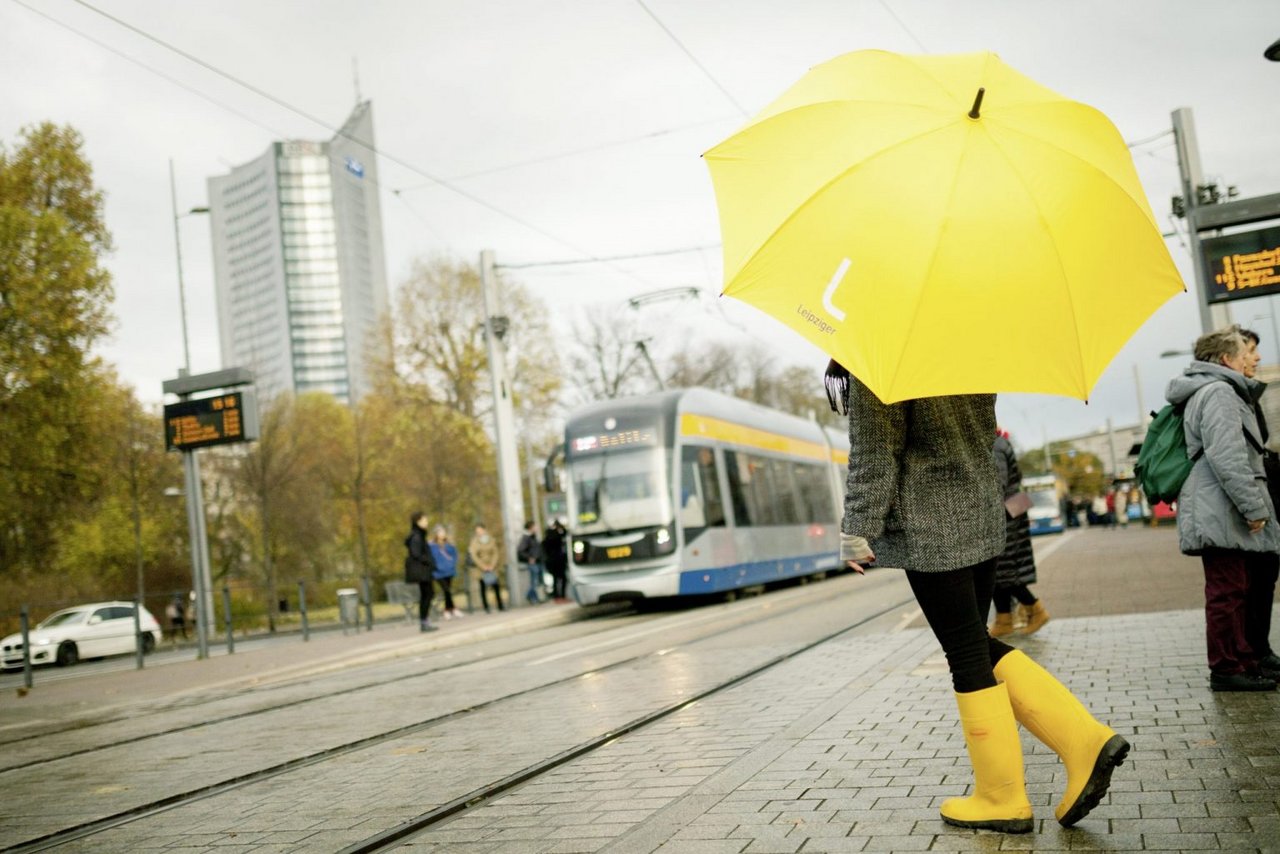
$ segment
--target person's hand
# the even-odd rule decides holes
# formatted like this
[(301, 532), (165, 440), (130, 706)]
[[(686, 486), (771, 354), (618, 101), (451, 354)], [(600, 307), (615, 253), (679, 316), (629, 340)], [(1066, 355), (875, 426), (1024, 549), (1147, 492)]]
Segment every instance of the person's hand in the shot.
[(1251, 533), (1256, 535), (1262, 531), (1266, 523), (1267, 519), (1261, 519), (1257, 520), (1246, 520)]
[[(861, 575), (865, 575), (865, 566), (857, 561), (850, 560), (846, 562), (847, 568), (851, 569)], [(868, 564), (874, 561), (874, 555), (873, 555), (864, 562)]]

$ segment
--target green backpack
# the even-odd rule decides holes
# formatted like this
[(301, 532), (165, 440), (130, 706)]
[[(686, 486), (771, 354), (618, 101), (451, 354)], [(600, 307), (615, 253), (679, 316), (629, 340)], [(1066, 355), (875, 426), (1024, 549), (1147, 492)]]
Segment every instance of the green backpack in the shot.
[(1154, 418), (1148, 427), (1135, 467), (1135, 472), (1140, 486), (1150, 503), (1166, 502), (1170, 504), (1177, 500), (1181, 488), (1202, 451), (1192, 456), (1188, 456), (1184, 429), (1183, 406), (1170, 404), (1153, 414)]

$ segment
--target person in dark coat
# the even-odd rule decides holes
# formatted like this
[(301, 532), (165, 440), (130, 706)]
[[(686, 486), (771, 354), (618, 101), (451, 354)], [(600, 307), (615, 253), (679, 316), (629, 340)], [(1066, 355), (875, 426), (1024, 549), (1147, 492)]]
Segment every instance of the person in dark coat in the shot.
[(404, 542), (408, 552), (405, 559), (404, 571), (405, 582), (419, 585), (419, 605), (420, 631), (425, 632), (434, 631), (437, 627), (431, 624), (429, 619), (432, 596), (433, 575), (435, 567), (426, 535), (429, 523), (425, 512), (415, 511), (410, 517), (411, 529)]
[(870, 562), (903, 568), (917, 603), (946, 656), (975, 783), (970, 797), (945, 799), (939, 810), (949, 825), (1025, 834), (1034, 828), (1033, 811), (1026, 793), (1018, 722), (1058, 754), (1066, 767), (1066, 790), (1055, 812), (1060, 824), (1071, 827), (1095, 807), (1109, 788), (1112, 772), (1130, 750), (1127, 741), (1094, 718), (1066, 687), (1024, 653), (988, 636), (985, 625), (993, 590), (996, 559), (1005, 548), (1005, 513), (990, 442), (996, 428), (993, 394), (949, 395), (885, 403), (834, 360), (827, 370), (828, 395), (834, 409), (848, 411), (850, 441), (847, 486), (840, 540), (840, 559), (853, 569)]
[(524, 532), (518, 544), (517, 551), (517, 557), (525, 566), (529, 574), (529, 586), (525, 596), (531, 606), (541, 603), (540, 591), (542, 587), (543, 557), (542, 547), (535, 529), (535, 522), (527, 521), (524, 527)]
[[(1247, 641), (1257, 658), (1259, 669), (1263, 675), (1274, 680), (1280, 680), (1280, 659), (1270, 645), (1270, 634), (1275, 587), (1280, 576), (1280, 555), (1268, 555), (1268, 560), (1249, 574), (1247, 583), (1245, 632)], [(1267, 448), (1269, 441), (1269, 429), (1259, 401), (1255, 401), (1253, 406), (1264, 448), (1263, 460), (1268, 489), (1274, 507), (1280, 507), (1280, 455)], [(1256, 332), (1242, 328), (1249, 357), (1243, 368), (1246, 378), (1255, 379), (1260, 358), (1257, 348), (1260, 340)]]
[(553, 577), (553, 600), (558, 603), (568, 602), (566, 595), (567, 573), (567, 529), (557, 517), (547, 531), (542, 542), (542, 549), (547, 569)]
[[(1042, 603), (1028, 589), (1037, 580), (1035, 562), (1026, 507), (1017, 503), (1020, 492), (1021, 476), (1015, 453), (1007, 433), (998, 432), (992, 450), (1005, 502), (1005, 549), (996, 561), (993, 599), (996, 615), (989, 631), (990, 637), (1001, 637), (1013, 633), (1019, 622), (1022, 633), (1031, 634), (1039, 630), (1050, 618)], [(1015, 621), (1013, 611), (1014, 598), (1020, 603), (1021, 620)]]

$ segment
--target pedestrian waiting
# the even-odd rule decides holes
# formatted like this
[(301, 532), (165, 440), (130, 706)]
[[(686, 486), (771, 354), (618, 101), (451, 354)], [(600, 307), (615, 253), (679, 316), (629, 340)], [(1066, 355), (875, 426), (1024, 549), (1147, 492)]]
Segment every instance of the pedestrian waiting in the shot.
[(1267, 487), (1262, 434), (1255, 408), (1265, 386), (1248, 375), (1256, 371), (1256, 344), (1252, 352), (1239, 326), (1231, 325), (1199, 337), (1194, 344), (1193, 361), (1169, 383), (1166, 396), (1171, 404), (1182, 407), (1187, 453), (1194, 463), (1178, 494), (1177, 526), (1181, 552), (1200, 557), (1204, 568), (1207, 657), (1212, 691), (1271, 691), (1277, 687), (1277, 680), (1263, 672), (1263, 652), (1249, 643), (1249, 615), (1252, 610), (1250, 578), (1256, 573), (1274, 579), (1280, 536), (1274, 523), (1274, 506)]
[(406, 583), (419, 585), (419, 617), (420, 631), (425, 632), (435, 631), (437, 627), (430, 623), (430, 612), (432, 596), (433, 575), (435, 568), (431, 550), (427, 542), (426, 534), (429, 524), (427, 513), (420, 511), (416, 511), (410, 515), (410, 531), (404, 542), (407, 550), (404, 566), (404, 578)]
[[(1022, 476), (1008, 432), (999, 431), (993, 443), (992, 451), (1004, 500), (1005, 514), (1005, 547), (996, 562), (993, 596), (995, 619), (989, 630), (990, 637), (1003, 637), (1019, 629), (1025, 634), (1033, 634), (1049, 621), (1049, 613), (1028, 587), (1037, 581), (1036, 567), (1027, 512), (1030, 508), (1030, 500), (1020, 489)], [(1013, 602), (1015, 598), (1020, 605), (1015, 617)]]
[(531, 521), (527, 521), (524, 526), (524, 532), (517, 548), (517, 557), (528, 572), (529, 582), (525, 597), (530, 604), (538, 604), (542, 601), (541, 596), (543, 565), (543, 556), (542, 547), (537, 536), (535, 523)]
[(463, 612), (455, 607), (452, 590), (453, 581), (456, 576), (459, 555), (457, 549), (449, 540), (447, 529), (442, 525), (437, 525), (433, 532), (433, 537), (429, 545), (435, 566), (433, 577), (437, 584), (443, 599), (443, 619), (460, 618), (464, 616)]
[[(1275, 589), (1280, 573), (1280, 555), (1276, 555), (1269, 568), (1249, 574), (1246, 600), (1246, 639), (1258, 659), (1260, 671), (1266, 676), (1280, 682), (1280, 656), (1276, 655), (1269, 642)], [(1254, 410), (1264, 448), (1263, 459), (1268, 489), (1273, 508), (1280, 507), (1280, 455), (1270, 448), (1270, 433), (1260, 402), (1254, 401)], [(1242, 328), (1250, 358), (1246, 361), (1244, 374), (1251, 379), (1256, 379), (1257, 369), (1261, 359), (1258, 349), (1260, 338), (1256, 332)]]
[(568, 553), (568, 540), (567, 529), (558, 517), (552, 522), (543, 539), (542, 551), (547, 571), (551, 574), (553, 583), (553, 601), (557, 603), (565, 603), (569, 601), (567, 597)]
[(1097, 806), (1109, 787), (1112, 773), (1130, 751), (1128, 741), (1094, 718), (1064, 685), (1022, 652), (987, 634), (986, 621), (992, 598), (996, 561), (1006, 543), (1005, 508), (990, 445), (996, 428), (994, 394), (948, 395), (885, 403), (833, 359), (826, 374), (832, 408), (848, 413), (850, 442), (847, 487), (841, 532), (841, 559), (856, 570), (869, 561), (902, 568), (926, 620), (941, 645), (949, 667), (965, 741), (975, 778), (971, 796), (944, 800), (939, 811), (948, 824), (1023, 834), (1033, 830), (1033, 812), (1026, 793), (1018, 722), (1058, 754), (1066, 768), (1066, 788), (1054, 812), (1061, 826), (1072, 826)]
[(504, 608), (499, 587), (499, 577), (497, 571), (500, 553), (496, 542), (483, 522), (477, 522), (468, 549), (470, 560), (480, 572), (479, 587), (479, 594), (485, 613), (490, 613), (488, 595), (491, 590), (497, 610), (501, 612)]

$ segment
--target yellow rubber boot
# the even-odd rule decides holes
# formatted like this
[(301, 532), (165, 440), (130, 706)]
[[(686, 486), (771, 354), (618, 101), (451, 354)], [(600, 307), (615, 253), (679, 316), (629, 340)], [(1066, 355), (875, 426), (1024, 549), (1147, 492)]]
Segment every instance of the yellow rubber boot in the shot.
[(989, 635), (994, 638), (1008, 635), (1013, 633), (1014, 627), (1012, 613), (1006, 613), (996, 612), (995, 620), (989, 629)]
[(1096, 720), (1062, 683), (1020, 651), (1014, 650), (1001, 658), (994, 669), (996, 677), (1006, 686), (1016, 720), (1058, 755), (1066, 767), (1067, 777), (1066, 793), (1054, 811), (1061, 826), (1071, 827), (1098, 805), (1108, 789), (1113, 769), (1122, 763), (1130, 748), (1126, 740)]
[(1025, 634), (1031, 634), (1037, 631), (1050, 620), (1050, 616), (1040, 600), (1030, 606), (1023, 606), (1023, 612), (1025, 616), (1025, 625), (1021, 631)]
[(946, 799), (939, 809), (944, 822), (957, 826), (987, 829), (1008, 833), (1027, 833), (1033, 829), (1032, 809), (1025, 791), (1022, 753), (1013, 712), (1006, 688), (1002, 684), (982, 691), (955, 694), (967, 749), (974, 772), (975, 784), (970, 797)]

